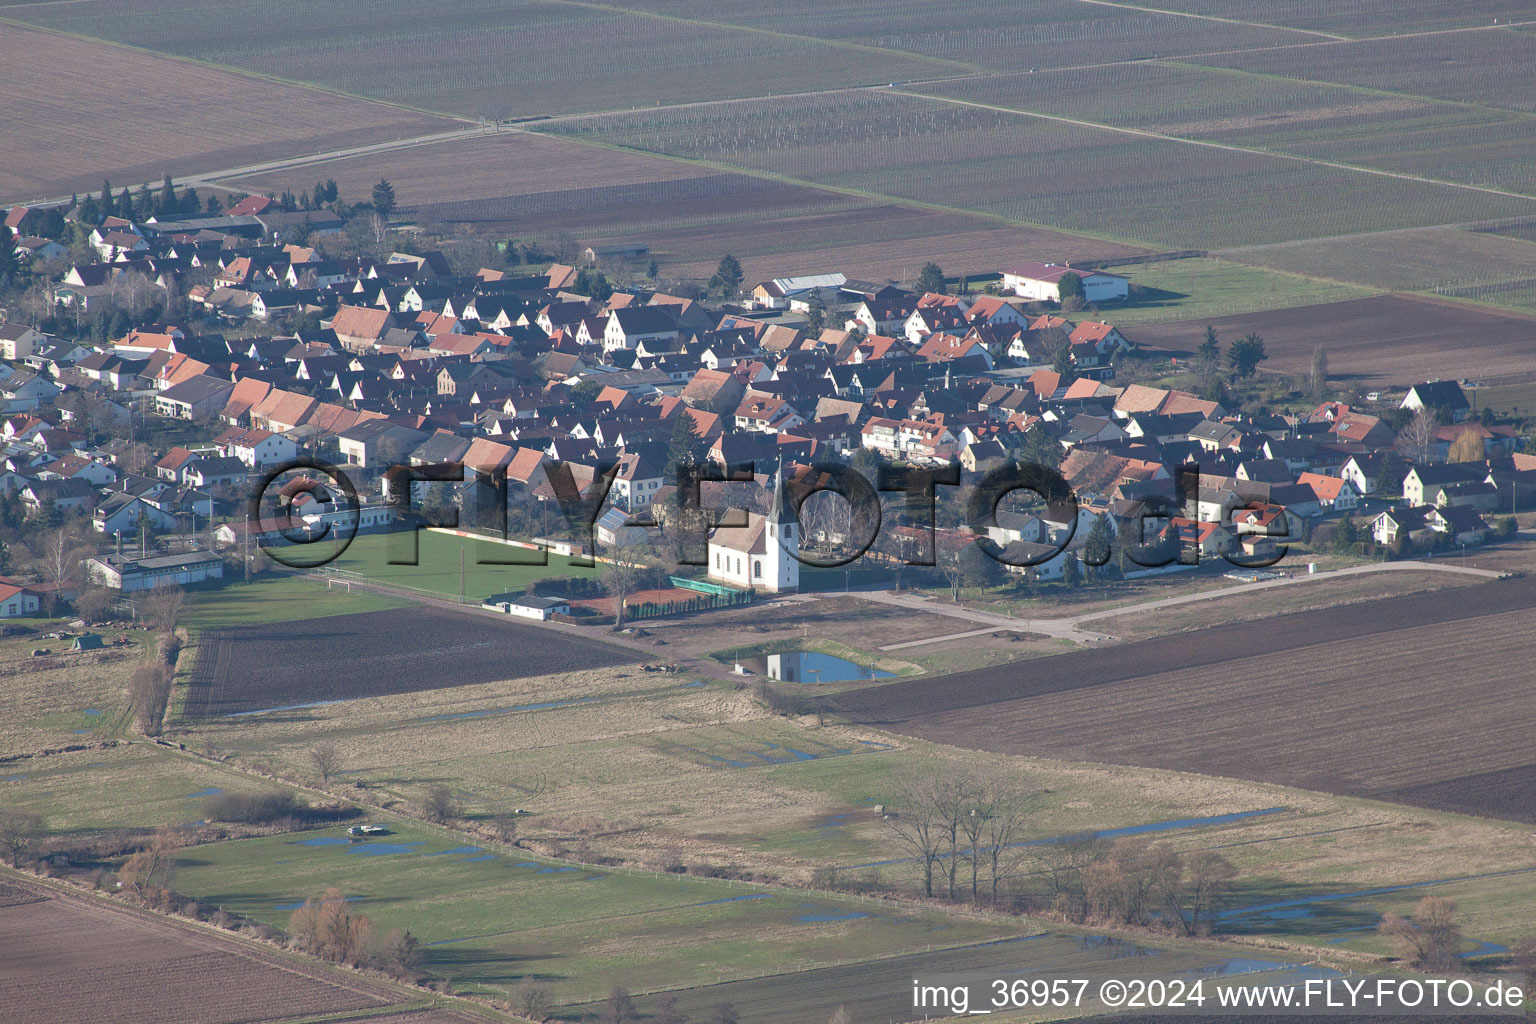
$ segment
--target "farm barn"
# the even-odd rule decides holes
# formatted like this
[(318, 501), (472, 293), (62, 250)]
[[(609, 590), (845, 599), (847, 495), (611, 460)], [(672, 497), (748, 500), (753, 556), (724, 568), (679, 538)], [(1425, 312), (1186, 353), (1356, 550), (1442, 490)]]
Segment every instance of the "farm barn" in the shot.
[(1081, 278), (1085, 302), (1094, 303), (1104, 301), (1123, 300), (1128, 297), (1129, 279), (1100, 271), (1072, 268), (1070, 264), (1031, 262), (1013, 267), (1003, 272), (1003, 286), (1020, 297), (1036, 301), (1060, 301), (1060, 281), (1066, 274), (1073, 273)]

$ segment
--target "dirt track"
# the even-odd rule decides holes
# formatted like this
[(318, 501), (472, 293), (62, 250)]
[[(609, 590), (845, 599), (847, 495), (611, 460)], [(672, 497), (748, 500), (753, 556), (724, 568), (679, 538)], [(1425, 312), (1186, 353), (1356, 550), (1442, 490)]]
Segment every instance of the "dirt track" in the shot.
[(1384, 601), (1285, 615), (936, 679), (911, 680), (839, 695), (836, 706), (850, 719), (956, 745), (1002, 752), (1160, 767), (1290, 785), (1523, 821), (1536, 821), (1536, 760), (1528, 741), (1536, 716), (1527, 667), (1536, 657), (1527, 624), (1536, 600), (1536, 579), (1523, 578)]

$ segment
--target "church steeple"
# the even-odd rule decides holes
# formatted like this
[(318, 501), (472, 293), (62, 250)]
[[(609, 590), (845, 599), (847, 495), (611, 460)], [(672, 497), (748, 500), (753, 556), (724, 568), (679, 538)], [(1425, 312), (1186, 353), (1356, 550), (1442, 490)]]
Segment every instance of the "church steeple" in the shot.
[(796, 516), (787, 506), (785, 499), (785, 488), (783, 463), (781, 458), (773, 479), (771, 504), (767, 519), (770, 524), (779, 525), (792, 524), (796, 522)]

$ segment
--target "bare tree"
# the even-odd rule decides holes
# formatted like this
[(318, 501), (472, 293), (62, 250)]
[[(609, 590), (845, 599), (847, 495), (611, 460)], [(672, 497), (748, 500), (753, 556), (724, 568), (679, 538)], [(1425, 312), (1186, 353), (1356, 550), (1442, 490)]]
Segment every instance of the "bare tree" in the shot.
[(507, 812), (503, 812), (496, 814), (492, 820), (492, 828), (499, 840), (504, 843), (511, 845), (516, 841), (519, 829), (518, 815)]
[(1070, 920), (1079, 921), (1086, 919), (1088, 912), (1088, 895), (1085, 874), (1095, 864), (1107, 856), (1109, 844), (1094, 833), (1082, 833), (1042, 846), (1048, 864), (1047, 873), (1053, 892), (1055, 909)]
[(549, 986), (530, 977), (523, 979), (518, 988), (516, 1002), (520, 1015), (534, 1021), (542, 1021), (546, 1019), (553, 1005), (553, 996)]
[(654, 1013), (651, 1018), (657, 1024), (686, 1024), (687, 1019), (678, 1006), (678, 995), (674, 992), (664, 992), (656, 1000)]
[(632, 998), (628, 990), (622, 986), (615, 985), (610, 992), (602, 1018), (603, 1024), (634, 1024), (638, 1019), (638, 1014)]
[(852, 1017), (845, 1005), (839, 1005), (830, 1016), (827, 1024), (852, 1024)]
[(1107, 858), (1093, 862), (1082, 870), (1086, 903), (1092, 916), (1113, 923), (1146, 925), (1156, 904), (1167, 905), (1169, 892), (1177, 889), (1183, 868), (1177, 852), (1165, 844), (1148, 843), (1144, 838), (1129, 836), (1116, 840)]
[(601, 581), (604, 590), (615, 603), (614, 628), (621, 628), (624, 622), (625, 602), (628, 595), (635, 590), (643, 567), (635, 561), (629, 545), (614, 544), (608, 554), (608, 560), (602, 564)]
[(1407, 918), (1391, 913), (1382, 916), (1378, 933), (1392, 941), (1415, 968), (1426, 970), (1445, 969), (1458, 963), (1462, 932), (1455, 919), (1457, 907), (1455, 901), (1443, 897), (1427, 896), (1418, 903), (1411, 917)]
[[(288, 932), (313, 954), (334, 960), (364, 966), (376, 960), (381, 955), (376, 931), (368, 916), (353, 913), (348, 901), (340, 889), (332, 887), (326, 890), (318, 900), (311, 898), (292, 912)], [(415, 955), (417, 944), (409, 933), (402, 933), (395, 941), (394, 955), (408, 958)]]
[(314, 746), (310, 752), (310, 762), (324, 783), (328, 783), (340, 770), (342, 760), (340, 752), (335, 743), (330, 741), (322, 741)]
[(152, 587), (141, 600), (142, 613), (147, 621), (164, 632), (172, 632), (180, 622), (185, 603), (185, 593), (182, 588), (173, 584), (163, 584)]
[(6, 848), (11, 866), (19, 866), (22, 856), (44, 832), (44, 820), (40, 814), (15, 808), (0, 808), (0, 846)]
[(426, 794), (423, 804), (424, 811), (430, 820), (440, 823), (459, 817), (459, 806), (449, 785), (439, 783), (431, 787)]
[(1028, 856), (1020, 845), (1035, 800), (1033, 794), (1019, 786), (1005, 782), (996, 782), (988, 790), (987, 804), (988, 812), (980, 832), (981, 846), (990, 884), (990, 903), (997, 904), (1001, 886), (1020, 871)]
[(180, 834), (169, 826), (164, 826), (155, 832), (146, 846), (130, 856), (118, 872), (118, 879), (140, 898), (160, 902), (169, 891), (183, 840)]
[(52, 615), (60, 599), (59, 592), (77, 579), (81, 561), (89, 551), (79, 543), (69, 529), (59, 528), (48, 535), (42, 544), (37, 566), (50, 586), (45, 598), (48, 615)]
[(1428, 460), (1429, 448), (1436, 426), (1433, 414), (1426, 408), (1420, 408), (1399, 432), (1397, 440), (1400, 451), (1406, 456), (1421, 462)]
[(135, 725), (143, 735), (151, 737), (160, 735), (169, 704), (174, 678), (173, 670), (161, 659), (151, 654), (135, 669), (130, 678), (130, 704), (133, 709)]
[(1213, 851), (1196, 851), (1183, 857), (1184, 873), (1184, 891), (1182, 900), (1170, 909), (1182, 924), (1186, 934), (1197, 935), (1209, 930), (1209, 917), (1214, 897), (1228, 890), (1237, 876), (1237, 869), (1223, 856)]
[(108, 588), (94, 585), (85, 586), (72, 603), (75, 613), (88, 622), (99, 622), (105, 619), (117, 597), (116, 592)]
[(704, 509), (688, 507), (670, 501), (652, 506), (652, 512), (661, 527), (663, 542), (673, 562), (680, 564), (692, 553), (696, 556), (705, 549), (706, 541), (712, 524), (710, 513)]
[(966, 570), (961, 559), (961, 549), (956, 545), (939, 543), (934, 553), (936, 565), (948, 584), (952, 601), (958, 603), (961, 589), (966, 576)]
[(931, 765), (906, 774), (896, 782), (894, 802), (895, 812), (887, 816), (886, 823), (896, 840), (912, 852), (922, 871), (924, 895), (934, 896), (935, 870), (945, 866), (949, 897), (953, 899), (956, 880), (956, 855), (959, 851), (960, 819), (966, 808), (966, 784), (956, 781), (943, 766)]
[(379, 956), (387, 967), (397, 975), (408, 980), (414, 980), (417, 976), (424, 959), (420, 940), (408, 930), (393, 929), (386, 935), (379, 952)]

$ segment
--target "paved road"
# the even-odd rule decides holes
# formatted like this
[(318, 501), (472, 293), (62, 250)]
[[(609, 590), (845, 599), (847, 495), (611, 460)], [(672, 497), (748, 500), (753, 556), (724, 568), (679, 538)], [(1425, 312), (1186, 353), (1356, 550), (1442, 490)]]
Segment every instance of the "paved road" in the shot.
[(959, 633), (883, 646), (882, 651), (893, 651), (1007, 630), (1021, 630), (1079, 642), (1099, 642), (1113, 637), (1080, 628), (1080, 623), (1123, 615), (1246, 594), (1261, 590), (1351, 576), (1398, 571), (1435, 571), (1497, 579), (1509, 575), (1496, 571), (1428, 561), (1402, 561), (1377, 563), (1233, 586), (1135, 604), (1118, 606), (1048, 619), (1011, 618), (993, 613), (973, 610), (913, 595), (888, 592), (856, 594), (862, 599), (971, 621), (987, 627)]

